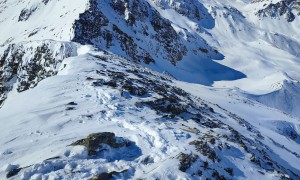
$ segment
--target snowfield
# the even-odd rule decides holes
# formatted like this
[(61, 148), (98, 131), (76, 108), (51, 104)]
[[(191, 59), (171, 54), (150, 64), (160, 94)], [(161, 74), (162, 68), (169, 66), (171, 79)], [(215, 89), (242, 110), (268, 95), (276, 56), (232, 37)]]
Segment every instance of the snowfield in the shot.
[(300, 179), (300, 60), (300, 3), (296, 0), (287, 1), (249, 0), (125, 0), (86, 0), (82, 1), (58, 0), (5, 0), (0, 3), (0, 179), (86, 179), (90, 180), (105, 179)]
[[(118, 57), (99, 52), (91, 51), (85, 54), (65, 59), (57, 75), (43, 80), (34, 88), (21, 93), (14, 91), (10, 92), (4, 106), (0, 109), (1, 129), (0, 165), (2, 168), (1, 175), (3, 179), (11, 168), (16, 167), (22, 168), (14, 178), (21, 179), (87, 179), (105, 172), (125, 172), (116, 173), (115, 178), (128, 178), (191, 179), (199, 177), (196, 173), (202, 172), (204, 176), (209, 177), (213, 175), (213, 170), (205, 169), (202, 164), (207, 161), (210, 167), (226, 177), (230, 177), (224, 168), (232, 168), (234, 177), (240, 179), (254, 178), (267, 179), (276, 179), (280, 177), (282, 172), (270, 172), (271, 167), (260, 166), (251, 162), (251, 151), (238, 145), (239, 140), (235, 139), (226, 141), (222, 139), (236, 131), (252, 144), (244, 144), (250, 148), (259, 149), (266, 152), (279, 167), (289, 176), (293, 177), (300, 173), (299, 165), (300, 161), (299, 128), (299, 119), (288, 116), (279, 111), (242, 97), (238, 92), (227, 89), (212, 88), (170, 80)], [(123, 76), (144, 81), (155, 80), (160, 83), (165, 83), (182, 88), (192, 95), (201, 108), (201, 119), (193, 118), (192, 114), (199, 109), (195, 109), (174, 118), (170, 117), (170, 112), (158, 112), (150, 106), (136, 106), (136, 102), (159, 98), (159, 94), (151, 91), (143, 96), (133, 95), (128, 91), (119, 89), (119, 84), (126, 80), (116, 79), (117, 87), (110, 83), (99, 84), (101, 79), (108, 83), (113, 74), (106, 74), (106, 70), (121, 72)], [(124, 147), (120, 149), (109, 148), (103, 153), (90, 157), (86, 147), (68, 145), (91, 134), (101, 132), (113, 132), (118, 137), (124, 138), (132, 142), (130, 148)], [(215, 144), (211, 145), (220, 161), (216, 162), (198, 152), (190, 143), (196, 140), (203, 138), (208, 140), (215, 136)], [(193, 153), (200, 157), (185, 174), (178, 169), (180, 165), (179, 159), (181, 153), (189, 154)], [(253, 151), (263, 165), (267, 158), (260, 158), (260, 151)], [(219, 124), (202, 124), (206, 119)], [(139, 71), (138, 78), (134, 71)], [(224, 147), (219, 150), (217, 145)], [(219, 127), (223, 122), (225, 127)], [(206, 104), (213, 109), (207, 108)]]

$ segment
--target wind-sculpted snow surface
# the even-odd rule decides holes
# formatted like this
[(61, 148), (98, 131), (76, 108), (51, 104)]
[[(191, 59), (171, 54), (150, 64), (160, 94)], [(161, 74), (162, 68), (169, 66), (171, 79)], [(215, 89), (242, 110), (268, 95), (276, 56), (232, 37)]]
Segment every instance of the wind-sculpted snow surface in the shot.
[(287, 81), (287, 80), (282, 83), (278, 89), (273, 92), (261, 95), (258, 95), (250, 97), (251, 98), (255, 99), (260, 102), (269, 106), (275, 108), (282, 110), (287, 113), (290, 114), (300, 117), (300, 113), (299, 111), (300, 107), (299, 101), (300, 103), (300, 85), (299, 81)]
[[(216, 179), (245, 178), (253, 177), (262, 179), (299, 178), (299, 168), (294, 165), (300, 162), (300, 158), (298, 153), (299, 143), (294, 141), (288, 146), (282, 146), (280, 139), (288, 136), (285, 130), (279, 131), (272, 129), (266, 133), (263, 126), (252, 124), (237, 115), (226, 110), (219, 105), (206, 102), (197, 95), (186, 92), (185, 88), (192, 92), (193, 85), (176, 82), (170, 77), (161, 75), (119, 57), (107, 53), (91, 51), (86, 54), (64, 60), (57, 75), (46, 79), (41, 82), (34, 88), (14, 96), (9, 96), (0, 113), (0, 119), (11, 119), (1, 127), (0, 167), (5, 171), (0, 171), (1, 179), (5, 176), (23, 179), (84, 179), (109, 177), (113, 179), (136, 179), (140, 178), (153, 179), (174, 179), (178, 178), (187, 179), (212, 177)], [(267, 113), (272, 112), (278, 117), (285, 118), (289, 124), (294, 125), (296, 121), (282, 114), (264, 107), (244, 103), (244, 108), (253, 108)], [(201, 92), (212, 94), (207, 88), (202, 87)]]

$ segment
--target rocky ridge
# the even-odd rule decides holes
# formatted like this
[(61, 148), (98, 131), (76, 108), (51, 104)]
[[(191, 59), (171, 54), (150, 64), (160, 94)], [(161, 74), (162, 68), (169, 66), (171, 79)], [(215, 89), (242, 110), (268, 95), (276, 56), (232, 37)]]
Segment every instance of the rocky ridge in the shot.
[[(5, 171), (7, 178), (36, 179), (42, 178), (71, 179), (131, 178), (136, 179), (173, 179), (177, 178), (194, 179), (203, 178), (226, 179), (252, 177), (283, 179), (298, 179), (300, 172), (296, 165), (299, 160), (298, 146), (300, 137), (298, 120), (240, 96), (236, 97), (237, 101), (243, 102), (242, 108), (230, 104), (230, 109), (202, 100), (208, 96), (205, 92), (196, 97), (187, 91), (192, 85), (177, 81), (166, 73), (162, 74), (149, 70), (141, 65), (150, 66), (162, 61), (170, 63), (174, 68), (192, 54), (200, 58), (201, 62), (213, 62), (212, 59), (220, 60), (225, 57), (205, 41), (214, 36), (212, 30), (219, 22), (214, 20), (219, 16), (229, 21), (230, 32), (238, 37), (240, 31), (246, 31), (245, 25), (246, 16), (237, 9), (228, 5), (221, 8), (213, 7), (209, 10), (200, 1), (174, 0), (90, 0), (87, 9), (79, 14), (76, 9), (68, 10), (62, 5), (61, 20), (74, 12), (78, 16), (73, 25), (58, 33), (57, 28), (41, 27), (24, 31), (25, 39), (43, 38), (42, 33), (49, 30), (55, 34), (55, 38), (67, 31), (71, 42), (63, 42), (55, 40), (44, 40), (13, 43), (18, 40), (11, 36), (0, 46), (6, 50), (0, 55), (0, 104), (5, 108), (0, 110), (0, 118), (12, 120), (3, 124), (2, 130), (0, 164), (4, 170), (0, 172), (1, 177)], [(280, 17), (284, 15), (289, 23), (295, 22), (298, 1), (291, 0), (268, 6), (258, 16)], [(297, 106), (298, 96), (291, 96), (298, 93), (299, 81), (285, 82), (281, 90), (263, 96), (249, 97), (272, 107), (273, 102), (268, 99), (286, 98), (287, 102), (294, 97)], [(293, 55), (298, 55), (298, 42), (280, 34), (265, 33), (265, 41)], [(44, 0), (22, 9), (14, 19), (18, 23), (24, 24), (34, 21), (34, 16), (44, 8), (54, 4), (54, 0)], [(217, 64), (209, 64), (201, 76), (214, 76), (218, 70), (228, 72), (219, 66), (211, 73), (206, 69)], [(257, 108), (252, 118), (243, 118), (243, 110)], [(191, 24), (184, 26), (175, 20), (179, 17), (188, 18)], [(11, 90), (15, 90), (16, 96), (2, 104)], [(0, 3), (0, 11), (6, 8), (6, 0)], [(233, 97), (237, 95), (225, 92), (222, 96)], [(274, 107), (280, 109), (282, 101), (277, 101)], [(230, 80), (245, 77), (234, 74)], [(174, 17), (169, 17), (165, 11), (174, 13)], [(258, 111), (267, 111), (262, 115), (257, 115)], [(31, 100), (38, 96), (37, 102)], [(15, 98), (19, 101), (12, 105)], [(179, 83), (187, 89), (180, 88)], [(168, 170), (172, 173), (165, 175)], [(264, 2), (260, 0), (253, 3)], [(26, 101), (32, 101), (29, 105)]]
[[(276, 18), (283, 17), (289, 22), (291, 22), (295, 20), (296, 16), (300, 16), (300, 1), (296, 0), (284, 0), (274, 3), (264, 4), (264, 5), (263, 9), (259, 10), (256, 14), (258, 16), (264, 18), (262, 17), (267, 17)], [(266, 2), (263, 0), (255, 0), (251, 2), (253, 3), (262, 2)]]
[[(79, 19), (74, 23), (75, 35), (73, 41), (83, 44), (91, 44), (102, 49), (109, 50), (117, 54), (128, 58), (136, 62), (143, 62), (147, 64), (155, 62), (155, 60), (162, 59), (168, 60), (174, 65), (185, 57), (190, 52), (196, 54), (201, 53), (207, 56), (213, 56), (217, 57), (219, 53), (211, 47), (199, 36), (193, 36), (183, 29), (177, 29), (177, 32), (173, 27), (172, 22), (162, 17), (160, 13), (145, 0), (134, 1), (130, 0), (103, 1), (91, 0), (89, 10), (80, 15)], [(202, 17), (201, 10), (198, 6), (193, 7), (190, 2), (187, 10), (184, 6), (174, 6), (174, 4), (170, 4), (177, 12), (197, 20), (206, 19), (207, 14)], [(160, 8), (167, 8), (166, 4), (161, 1), (154, 1)], [(204, 9), (203, 5), (198, 3), (200, 7)]]
[[(152, 149), (159, 150), (155, 153), (141, 154), (141, 149), (145, 148), (135, 142), (108, 132), (94, 133), (84, 138), (75, 139), (73, 138), (66, 141), (71, 147), (61, 147), (59, 155), (35, 164), (23, 167), (15, 166), (6, 174), (12, 177), (19, 177), (24, 178), (41, 177), (70, 178), (79, 177), (84, 179), (101, 177), (120, 178), (145, 178), (149, 176), (156, 178), (162, 177), (154, 171), (135, 175), (135, 169), (139, 167), (151, 167), (155, 169), (167, 168), (171, 165), (175, 172), (186, 173), (188, 178), (212, 177), (216, 179), (228, 179), (242, 176), (247, 170), (229, 162), (229, 158), (240, 161), (252, 167), (252, 173), (265, 177), (269, 176), (280, 179), (299, 178), (298, 172), (295, 168), (285, 165), (280, 158), (271, 158), (277, 155), (264, 142), (269, 140), (262, 136), (260, 131), (242, 118), (218, 106), (204, 101), (175, 86), (172, 78), (158, 74), (117, 56), (105, 53), (93, 52), (82, 57), (71, 61), (73, 65), (66, 63), (69, 68), (75, 65), (79, 67), (82, 62), (90, 63), (89, 68), (85, 68), (85, 72), (72, 72), (77, 76), (75, 84), (82, 83), (76, 92), (82, 93), (82, 89), (91, 89), (100, 93), (95, 100), (97, 108), (88, 110), (89, 114), (78, 117), (77, 112), (81, 112), (88, 100), (76, 100), (66, 105), (75, 107), (66, 109), (69, 115), (76, 121), (82, 118), (86, 119), (87, 123), (95, 123), (101, 113), (100, 123), (109, 122), (117, 114), (123, 111), (116, 120), (116, 128), (127, 129), (136, 133), (142, 131), (146, 134), (153, 133), (139, 122), (147, 116), (154, 118), (147, 127), (165, 122), (168, 127), (167, 132), (177, 129), (183, 134), (175, 137), (183, 140), (181, 145), (173, 145), (164, 144), (163, 138), (153, 136)], [(158, 153), (168, 154), (161, 164), (157, 158)], [(105, 100), (109, 93), (114, 93), (114, 99)], [(300, 158), (298, 152), (290, 152), (294, 158)], [(92, 174), (86, 174), (95, 164), (97, 165)], [(127, 117), (135, 111), (134, 119)], [(177, 151), (165, 151), (176, 147)], [(109, 169), (105, 168), (112, 165), (117, 168)], [(118, 161), (122, 162), (122, 166), (118, 167)], [(232, 122), (232, 126), (224, 123), (225, 122)], [(235, 130), (236, 126), (241, 127), (239, 131)], [(57, 106), (61, 108), (65, 106)]]
[(56, 75), (61, 64), (63, 60), (69, 57), (78, 55), (77, 54), (76, 48), (75, 44), (64, 42), (60, 42), (48, 40), (44, 41), (40, 41), (15, 44), (11, 44), (4, 52), (0, 59), (0, 101), (1, 105), (6, 97), (6, 93), (10, 91), (15, 83), (18, 92), (24, 91), (34, 87), (42, 80), (46, 78), (51, 76)]

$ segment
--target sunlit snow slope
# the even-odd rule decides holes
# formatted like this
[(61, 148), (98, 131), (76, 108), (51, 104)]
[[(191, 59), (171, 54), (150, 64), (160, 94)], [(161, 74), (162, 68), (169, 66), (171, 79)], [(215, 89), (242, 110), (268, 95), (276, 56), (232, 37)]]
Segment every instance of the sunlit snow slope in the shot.
[(300, 58), (300, 2), (295, 0), (100, 0), (0, 0), (0, 179), (202, 179), (300, 179), (300, 174)]
[[(247, 178), (268, 179), (275, 179), (291, 177), (297, 179), (300, 172), (299, 165), (299, 121), (288, 116), (278, 111), (241, 97), (236, 92), (223, 89), (213, 89), (199, 85), (185, 83), (173, 80), (166, 76), (162, 76), (118, 57), (100, 52), (92, 51), (77, 57), (65, 59), (57, 75), (42, 81), (34, 88), (20, 94), (12, 90), (0, 112), (1, 125), (0, 152), (1, 179), (15, 168), (19, 168), (13, 177), (17, 179), (87, 179), (103, 175), (103, 173), (112, 173), (114, 178), (135, 179), (139, 178), (154, 179), (168, 179), (185, 178), (190, 179), (204, 177), (249, 179)], [(91, 134), (100, 132), (111, 132), (120, 138), (125, 139), (130, 145), (118, 148), (113, 148), (108, 145), (99, 147), (99, 152), (95, 155), (90, 155), (90, 146), (69, 146), (70, 144)]]

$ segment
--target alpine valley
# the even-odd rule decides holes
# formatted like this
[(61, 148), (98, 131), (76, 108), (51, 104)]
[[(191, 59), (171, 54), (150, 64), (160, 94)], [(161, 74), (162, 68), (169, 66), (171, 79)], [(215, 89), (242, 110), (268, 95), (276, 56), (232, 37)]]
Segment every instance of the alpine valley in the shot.
[(49, 180), (73, 179), (78, 180), (139, 179), (205, 179), (209, 180), (242, 179), (264, 180), (269, 179), (300, 179), (300, 0), (0, 0), (0, 179)]

